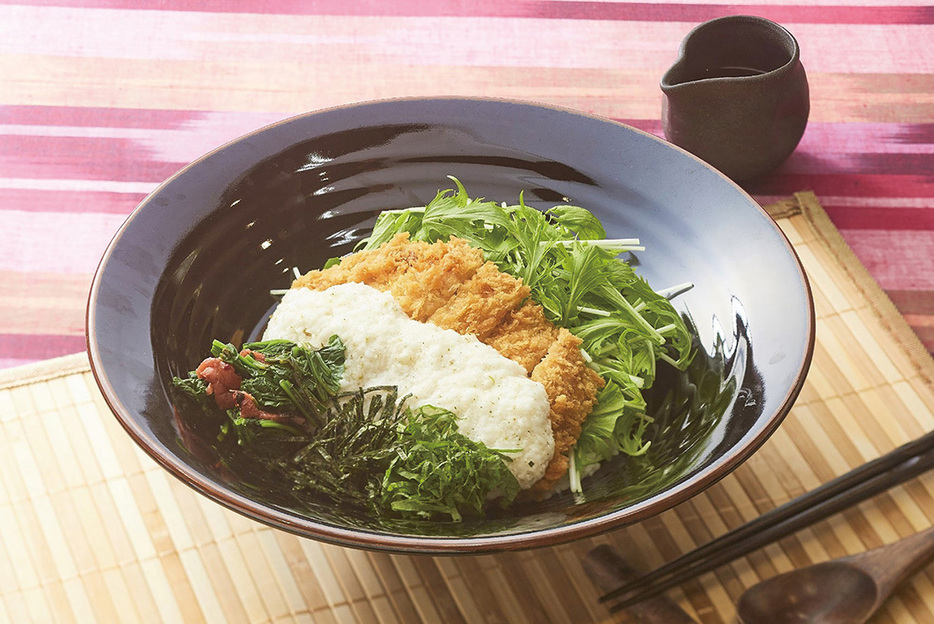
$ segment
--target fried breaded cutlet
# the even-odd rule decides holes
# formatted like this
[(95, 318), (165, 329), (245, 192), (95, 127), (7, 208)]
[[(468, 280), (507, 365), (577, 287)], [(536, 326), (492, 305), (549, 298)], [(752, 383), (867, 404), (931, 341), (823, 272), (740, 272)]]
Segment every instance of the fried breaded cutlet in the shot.
[(465, 241), (456, 239), (449, 243), (441, 245), (408, 241), (408, 234), (400, 234), (377, 249), (358, 252), (343, 258), (339, 264), (322, 271), (312, 271), (297, 279), (292, 286), (323, 290), (334, 285), (352, 282), (363, 283), (382, 291), (389, 291), (411, 319), (426, 322), (437, 310), (451, 299), (464, 282), (468, 281), (484, 263), (482, 251), (469, 246)]
[(292, 286), (323, 290), (334, 285), (352, 282), (363, 283), (382, 291), (389, 291), (410, 318), (474, 336), (504, 356), (521, 364), (531, 378), (544, 386), (551, 406), (550, 417), (556, 450), (543, 478), (532, 487), (534, 491), (547, 492), (567, 472), (570, 452), (581, 432), (581, 425), (595, 403), (597, 393), (604, 383), (601, 377), (586, 365), (580, 349), (581, 340), (565, 329), (557, 327), (547, 320), (540, 305), (530, 299), (530, 289), (518, 279), (501, 271), (492, 262), (484, 262), (482, 251), (457, 238), (431, 243), (409, 241), (408, 233), (401, 233), (377, 249), (361, 251), (346, 257), (339, 264), (324, 270), (311, 271), (296, 280)]

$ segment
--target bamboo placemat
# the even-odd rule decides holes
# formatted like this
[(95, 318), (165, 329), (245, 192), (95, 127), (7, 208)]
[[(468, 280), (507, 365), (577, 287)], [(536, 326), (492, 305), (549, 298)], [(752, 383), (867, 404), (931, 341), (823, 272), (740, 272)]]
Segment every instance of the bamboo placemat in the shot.
[[(597, 601), (598, 593), (582, 572), (581, 557), (596, 544), (611, 543), (639, 570), (654, 567), (934, 427), (934, 363), (896, 310), (848, 249), (812, 194), (805, 193), (770, 207), (802, 258), (814, 291), (818, 319), (816, 352), (807, 382), (790, 416), (764, 447), (733, 474), (700, 495), (654, 519), (589, 540), (528, 552), (452, 558), (388, 555), (325, 545), (271, 529), (231, 512), (195, 493), (162, 470), (131, 442), (106, 407), (81, 354), (0, 373), (0, 622), (512, 622), (628, 622), (627, 614), (609, 615)], [(934, 478), (929, 474), (672, 591), (670, 595), (702, 623), (731, 622), (735, 601), (745, 588), (778, 572), (889, 543), (934, 524)], [(873, 622), (934, 623), (934, 569), (908, 581)]]

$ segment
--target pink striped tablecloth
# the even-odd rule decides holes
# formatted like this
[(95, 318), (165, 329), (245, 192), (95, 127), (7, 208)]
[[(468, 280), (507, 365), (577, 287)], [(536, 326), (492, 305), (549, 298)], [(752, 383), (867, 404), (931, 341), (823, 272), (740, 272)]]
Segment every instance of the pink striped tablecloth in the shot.
[(84, 311), (90, 278), (110, 237), (139, 201), (163, 179), (215, 146), (268, 123), (309, 110), (363, 100), (402, 96), (466, 95), (516, 98), (560, 105), (603, 115), (661, 135), (659, 78), (675, 59), (680, 41), (699, 22), (729, 14), (761, 15), (786, 25), (798, 39), (811, 87), (811, 114), (808, 129), (796, 152), (778, 171), (746, 187), (763, 204), (804, 189), (814, 191), (851, 247), (905, 316), (929, 350), (934, 350), (934, 8), (882, 0), (864, 3), (829, 0), (804, 4), (769, 1), (757, 4), (543, 0), (364, 0), (160, 0), (28, 0), (0, 3), (0, 296), (0, 368), (84, 350)]

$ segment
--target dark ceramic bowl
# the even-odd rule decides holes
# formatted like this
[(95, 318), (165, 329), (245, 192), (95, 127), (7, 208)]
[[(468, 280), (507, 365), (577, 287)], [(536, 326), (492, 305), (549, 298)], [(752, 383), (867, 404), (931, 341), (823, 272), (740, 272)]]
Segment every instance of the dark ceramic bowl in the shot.
[[(180, 171), (144, 200), (115, 235), (94, 278), (88, 309), (88, 347), (94, 373), (110, 407), (131, 437), (162, 466), (199, 492), (248, 517), (297, 534), (341, 545), (408, 552), (474, 553), (542, 546), (590, 535), (643, 520), (691, 497), (735, 469), (777, 428), (799, 392), (812, 353), (814, 336), (813, 306), (806, 278), (791, 246), (770, 217), (736, 185), (698, 159), (654, 137), (621, 124), (567, 110), (516, 102), (476, 99), (408, 99), (339, 107), (286, 120), (227, 144)], [(268, 291), (289, 286), (293, 265), (307, 271), (348, 250), (366, 234), (379, 210), (422, 205), (449, 184), (446, 175), (459, 177), (471, 195), (512, 202), (524, 191), (526, 202), (539, 207), (571, 202), (592, 209), (613, 236), (640, 237), (647, 249), (631, 260), (656, 289), (692, 281), (696, 287), (673, 301), (697, 333), (698, 356), (687, 374), (661, 373), (650, 400), (656, 420), (650, 452), (638, 461), (619, 457), (585, 482), (585, 496), (562, 493), (540, 503), (518, 505), (504, 513), (461, 523), (379, 521), (314, 501), (296, 501), (270, 485), (257, 487), (255, 474), (217, 463), (210, 434), (174, 411), (166, 391), (171, 378), (195, 367), (208, 351), (212, 337), (237, 343), (259, 336), (275, 301)]]

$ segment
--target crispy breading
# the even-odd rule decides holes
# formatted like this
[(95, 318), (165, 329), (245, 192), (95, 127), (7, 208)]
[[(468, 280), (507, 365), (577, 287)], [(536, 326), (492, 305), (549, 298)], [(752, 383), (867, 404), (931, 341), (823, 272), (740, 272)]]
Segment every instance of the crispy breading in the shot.
[(543, 478), (533, 488), (537, 490), (548, 490), (567, 472), (569, 459), (568, 455), (581, 433), (581, 425), (592, 409), (598, 392), (604, 386), (604, 380), (594, 371), (587, 366), (580, 349), (581, 339), (562, 327), (558, 332), (558, 338), (552, 343), (543, 359), (533, 370), (530, 377), (544, 386), (551, 405), (550, 417), (555, 441), (555, 452)]
[(447, 302), (464, 282), (468, 281), (483, 263), (482, 251), (469, 246), (465, 241), (452, 238), (450, 242), (431, 244), (419, 241), (410, 242), (408, 233), (400, 233), (387, 243), (374, 250), (364, 250), (343, 258), (340, 263), (325, 270), (312, 271), (300, 277), (293, 283), (293, 287), (306, 287), (315, 290), (323, 290), (333, 285), (352, 282), (363, 283), (382, 291), (389, 290), (408, 316), (423, 323), (442, 305)]
[(462, 334), (472, 334), (485, 343), (486, 338), (497, 330), (507, 316), (529, 297), (530, 291), (521, 281), (501, 271), (492, 262), (487, 262), (467, 281), (463, 283), (449, 300), (435, 311), (428, 321), (443, 328), (452, 329)]
[[(446, 243), (437, 243), (420, 248), (417, 256), (409, 259), (408, 269), (393, 280), (389, 289), (393, 296), (409, 317), (425, 323), (441, 306), (446, 304), (460, 289), (464, 283), (469, 281), (483, 264), (483, 256), (482, 251), (469, 246), (464, 240), (453, 239)], [(415, 243), (420, 246), (426, 243)]]
[(485, 338), (484, 342), (498, 351), (502, 355), (519, 363), (530, 374), (543, 358), (558, 335), (558, 329), (546, 319), (542, 307), (529, 299), (519, 308), (510, 312), (496, 329)]
[(559, 329), (546, 319), (542, 307), (530, 299), (530, 290), (520, 280), (501, 271), (492, 263), (483, 263), (483, 253), (457, 238), (431, 244), (410, 241), (407, 233), (401, 233), (377, 249), (362, 251), (346, 257), (337, 265), (320, 271), (312, 271), (296, 280), (292, 286), (323, 290), (338, 283), (359, 282), (391, 293), (410, 318), (467, 334), (473, 334), (504, 356), (523, 365), (531, 379), (544, 385), (551, 407), (550, 416), (556, 447), (544, 477), (532, 489), (540, 493), (549, 490), (567, 472), (569, 452), (580, 435), (581, 424), (592, 409), (604, 380), (587, 366), (580, 349), (581, 340), (564, 329)]
[(293, 282), (293, 287), (304, 287), (316, 290), (323, 290), (334, 285), (353, 282), (364, 283), (380, 290), (386, 291), (396, 275), (403, 273), (407, 270), (410, 258), (418, 257), (420, 250), (416, 243), (409, 244), (407, 235), (400, 235), (388, 243), (375, 250), (360, 251), (343, 258), (340, 263), (327, 269), (310, 271)]

